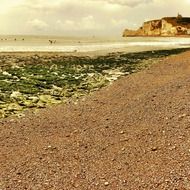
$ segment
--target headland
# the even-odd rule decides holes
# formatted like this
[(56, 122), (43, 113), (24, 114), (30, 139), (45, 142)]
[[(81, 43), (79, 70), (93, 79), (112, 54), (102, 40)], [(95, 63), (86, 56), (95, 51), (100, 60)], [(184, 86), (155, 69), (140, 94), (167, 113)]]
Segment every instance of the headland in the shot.
[(176, 36), (190, 37), (190, 17), (184, 17), (181, 15), (179, 13), (177, 17), (165, 17), (160, 19), (148, 21), (143, 23), (143, 24), (138, 30), (134, 30), (126, 29), (125, 30), (123, 33), (123, 37), (142, 36), (151, 36), (156, 37), (154, 36), (171, 37), (178, 37)]

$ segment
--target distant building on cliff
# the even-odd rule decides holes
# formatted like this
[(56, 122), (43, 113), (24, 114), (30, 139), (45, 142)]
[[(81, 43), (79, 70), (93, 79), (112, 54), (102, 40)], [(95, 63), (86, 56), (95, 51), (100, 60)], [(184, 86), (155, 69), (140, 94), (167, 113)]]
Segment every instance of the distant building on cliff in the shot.
[(123, 33), (123, 37), (134, 36), (190, 36), (190, 17), (183, 17), (179, 13), (177, 17), (165, 17), (161, 19), (157, 20), (153, 20), (145, 22), (144, 23), (142, 27), (141, 27), (137, 30), (133, 30), (125, 29), (125, 31)]

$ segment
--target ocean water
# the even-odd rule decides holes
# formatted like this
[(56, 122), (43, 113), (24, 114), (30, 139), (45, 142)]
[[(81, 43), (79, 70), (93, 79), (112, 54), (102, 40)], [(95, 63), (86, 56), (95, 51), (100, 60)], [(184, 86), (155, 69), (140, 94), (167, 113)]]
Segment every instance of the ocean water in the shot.
[[(82, 38), (72, 37), (38, 36), (0, 36), (0, 52), (83, 52), (100, 51), (104, 50), (109, 51), (123, 49), (128, 52), (131, 52), (135, 50), (141, 51), (149, 49), (149, 50), (160, 49), (176, 48), (185, 47), (190, 47), (190, 38), (170, 37), (169, 38), (165, 37), (145, 37), (117, 38), (98, 38), (94, 37)], [(53, 41), (53, 43), (50, 43), (49, 39)]]

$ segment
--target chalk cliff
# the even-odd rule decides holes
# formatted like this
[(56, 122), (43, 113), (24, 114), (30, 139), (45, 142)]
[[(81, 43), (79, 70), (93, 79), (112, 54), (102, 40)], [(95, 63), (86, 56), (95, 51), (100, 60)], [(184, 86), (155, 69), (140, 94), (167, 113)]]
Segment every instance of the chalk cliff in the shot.
[(133, 30), (125, 29), (125, 31), (123, 33), (123, 37), (134, 36), (190, 36), (190, 17), (183, 17), (180, 15), (176, 16), (178, 17), (165, 17), (161, 19), (157, 20), (153, 20), (145, 22), (144, 23), (142, 27), (141, 27), (137, 30)]

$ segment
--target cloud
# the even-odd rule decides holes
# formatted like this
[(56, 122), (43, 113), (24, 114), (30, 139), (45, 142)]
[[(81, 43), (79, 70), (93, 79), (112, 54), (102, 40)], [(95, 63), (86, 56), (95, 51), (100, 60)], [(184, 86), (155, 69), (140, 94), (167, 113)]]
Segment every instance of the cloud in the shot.
[(82, 0), (82, 4), (80, 0), (5, 0), (1, 0), (0, 15), (0, 34), (44, 34), (48, 35), (52, 34), (65, 35), (108, 35), (112, 36), (116, 35), (120, 36), (124, 28), (137, 28), (142, 25), (142, 24), (146, 18), (155, 19), (167, 16), (176, 16), (178, 11), (184, 16), (189, 16), (189, 0), (181, 0), (179, 5), (179, 0)]
[(23, 0), (21, 4), (19, 5), (21, 6), (29, 9), (42, 10), (54, 10), (58, 9), (61, 5), (61, 4), (65, 4), (65, 3), (67, 0), (65, 2), (62, 0), (51, 1), (47, 0), (46, 1), (44, 0)]
[(84, 17), (79, 20), (74, 20), (68, 19), (63, 21), (59, 20), (56, 21), (56, 25), (58, 29), (60, 29), (64, 31), (82, 31), (86, 30), (87, 31), (100, 30), (104, 27), (99, 23), (98, 23), (92, 15), (87, 15), (89, 16)]
[(27, 22), (27, 24), (28, 26), (34, 29), (39, 31), (43, 31), (47, 29), (48, 28), (48, 24), (45, 22), (41, 20), (37, 19), (34, 19)]
[[(115, 4), (125, 6), (134, 7), (142, 4), (146, 4), (155, 1), (153, 0), (98, 0), (100, 1), (104, 1), (111, 4)], [(94, 1), (98, 1), (96, 0), (91, 0)]]
[(113, 4), (123, 6), (135, 7), (142, 4), (147, 4), (155, 1), (153, 0), (83, 0), (82, 4), (77, 0), (58, 0), (54, 1), (50, 0), (23, 0), (22, 3), (19, 4), (32, 9), (44, 10), (45, 11), (62, 9), (64, 7), (68, 7), (73, 8), (69, 5), (71, 5), (74, 7), (77, 5), (81, 6), (98, 5), (103, 6), (106, 4)]

